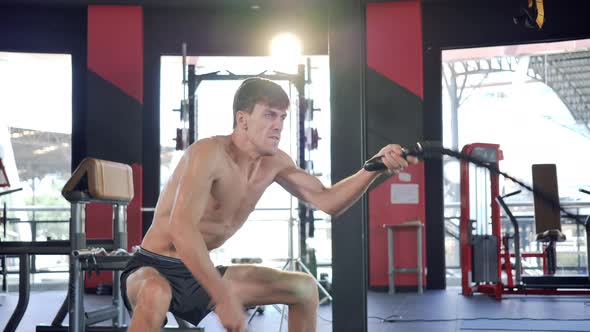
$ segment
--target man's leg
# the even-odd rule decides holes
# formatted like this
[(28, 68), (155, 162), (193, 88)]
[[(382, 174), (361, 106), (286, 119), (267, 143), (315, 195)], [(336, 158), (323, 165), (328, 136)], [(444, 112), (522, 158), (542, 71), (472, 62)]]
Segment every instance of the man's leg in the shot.
[(169, 283), (157, 270), (151, 267), (142, 267), (134, 272), (128, 277), (126, 286), (127, 288), (127, 296), (133, 309), (133, 315), (128, 330), (129, 332), (146, 331), (160, 331), (171, 301), (171, 289)]
[(242, 266), (228, 266), (223, 278), (229, 282), (229, 287), (243, 304), (247, 306), (271, 304), (287, 304), (289, 308), (289, 332), (316, 332), (317, 313), (319, 302), (317, 286), (313, 277), (307, 274), (295, 272), (289, 272), (263, 267), (246, 265)]

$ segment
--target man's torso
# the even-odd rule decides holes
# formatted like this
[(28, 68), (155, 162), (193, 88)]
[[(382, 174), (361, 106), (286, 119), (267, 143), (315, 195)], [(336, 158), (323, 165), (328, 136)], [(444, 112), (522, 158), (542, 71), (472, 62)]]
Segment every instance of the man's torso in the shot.
[[(278, 171), (274, 157), (262, 157), (258, 165), (251, 170), (240, 169), (226, 152), (224, 153), (223, 162), (219, 166), (219, 177), (213, 182), (204, 213), (200, 221), (195, 220), (189, 221), (197, 223), (197, 228), (204, 240), (208, 250), (218, 248), (242, 226), (265, 190), (273, 181)], [(182, 171), (177, 167), (161, 194), (156, 207), (152, 224), (142, 243), (142, 247), (153, 252), (170, 257), (177, 257), (171, 238), (171, 234), (174, 230), (170, 228), (169, 221)], [(222, 147), (228, 143), (225, 137), (216, 137)]]

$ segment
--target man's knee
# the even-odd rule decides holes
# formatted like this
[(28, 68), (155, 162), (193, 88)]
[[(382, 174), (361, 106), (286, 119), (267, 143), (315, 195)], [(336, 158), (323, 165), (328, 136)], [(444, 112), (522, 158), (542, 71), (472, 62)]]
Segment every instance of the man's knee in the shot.
[(143, 281), (140, 287), (137, 304), (145, 304), (149, 305), (153, 308), (165, 308), (167, 309), (171, 300), (171, 289), (169, 284), (165, 281), (161, 279), (151, 278)]
[(170, 304), (171, 298), (171, 289), (169, 284), (164, 280), (156, 278), (150, 278), (142, 281), (137, 297), (136, 304), (133, 310), (133, 316), (136, 316), (150, 326), (160, 326), (164, 320)]
[(310, 275), (301, 273), (297, 277), (294, 287), (294, 292), (298, 302), (307, 304), (316, 305), (318, 304), (319, 300), (318, 288), (314, 278)]

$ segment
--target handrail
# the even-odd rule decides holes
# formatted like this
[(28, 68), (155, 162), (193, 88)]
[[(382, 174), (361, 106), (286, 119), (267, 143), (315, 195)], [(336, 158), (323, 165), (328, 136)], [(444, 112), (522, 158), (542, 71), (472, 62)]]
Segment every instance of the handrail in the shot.
[(67, 207), (62, 207), (42, 206), (32, 206), (28, 207), (7, 207), (7, 211), (14, 212), (69, 212), (71, 208), (69, 206)]

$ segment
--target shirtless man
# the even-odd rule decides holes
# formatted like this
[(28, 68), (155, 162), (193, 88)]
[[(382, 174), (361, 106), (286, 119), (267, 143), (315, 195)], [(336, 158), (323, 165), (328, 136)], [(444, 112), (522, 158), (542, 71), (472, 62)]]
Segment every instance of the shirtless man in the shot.
[[(209, 251), (219, 247), (242, 226), (266, 188), (275, 181), (296, 197), (331, 215), (338, 215), (352, 205), (380, 174), (362, 170), (327, 189), (320, 181), (299, 168), (286, 153), (277, 149), (289, 105), (288, 97), (281, 87), (271, 81), (258, 78), (251, 78), (243, 82), (234, 97), (234, 129), (231, 135), (214, 137), (200, 140), (187, 149), (159, 198), (151, 227), (143, 239), (140, 250), (133, 257), (120, 278), (125, 305), (133, 312), (128, 331), (159, 331), (168, 311), (196, 325), (213, 309), (223, 325), (229, 332), (244, 332), (246, 327), (244, 306), (271, 304), (288, 304), (288, 327), (290, 332), (308, 332), (316, 330), (318, 301), (318, 289), (312, 277), (303, 273), (282, 271), (265, 267), (242, 265), (215, 268), (209, 256)], [(399, 145), (388, 145), (379, 152), (390, 174), (398, 172), (409, 165), (401, 155), (403, 149)], [(417, 159), (409, 158), (411, 164)]]

